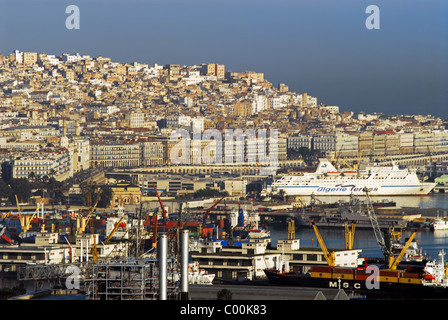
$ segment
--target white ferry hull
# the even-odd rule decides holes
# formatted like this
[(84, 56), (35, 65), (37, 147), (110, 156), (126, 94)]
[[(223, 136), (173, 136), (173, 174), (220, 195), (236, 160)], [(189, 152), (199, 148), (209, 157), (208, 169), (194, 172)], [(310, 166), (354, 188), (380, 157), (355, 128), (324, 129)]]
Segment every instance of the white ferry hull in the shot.
[[(367, 186), (363, 185), (346, 185), (338, 183), (333, 185), (326, 184), (325, 186), (320, 185), (310, 186), (277, 186), (275, 187), (277, 191), (284, 190), (286, 195), (295, 196), (308, 196), (312, 195), (331, 196), (344, 196), (357, 195), (361, 196), (365, 194), (364, 188)], [(387, 185), (376, 187), (367, 187), (367, 190), (371, 196), (397, 196), (404, 195), (402, 196), (417, 195), (425, 195), (429, 194), (436, 184), (424, 183), (426, 184), (408, 186), (404, 185), (399, 185), (395, 186), (391, 185)]]
[(371, 196), (393, 196), (428, 195), (434, 188), (437, 183), (422, 183), (418, 178), (415, 171), (406, 169), (400, 169), (395, 165), (387, 167), (377, 165), (365, 166), (362, 170), (341, 172), (337, 171), (331, 163), (325, 159), (321, 159), (316, 172), (312, 173), (307, 172), (296, 175), (286, 175), (275, 181), (272, 185), (268, 187), (268, 192), (277, 193), (283, 190), (285, 195), (290, 196), (334, 196), (365, 195), (365, 190), (367, 190)]

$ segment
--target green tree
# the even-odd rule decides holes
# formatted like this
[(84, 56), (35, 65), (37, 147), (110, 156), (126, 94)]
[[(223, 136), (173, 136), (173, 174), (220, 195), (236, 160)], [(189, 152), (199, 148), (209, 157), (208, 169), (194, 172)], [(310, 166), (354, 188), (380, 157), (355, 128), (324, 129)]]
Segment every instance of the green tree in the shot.
[(109, 206), (111, 202), (112, 198), (112, 189), (108, 186), (102, 186), (101, 188), (101, 192), (100, 199), (98, 202), (98, 207), (104, 208)]
[(214, 189), (198, 189), (194, 194), (194, 198), (206, 198), (217, 197), (221, 197), (229, 194), (225, 191), (221, 191)]
[(25, 178), (19, 178), (21, 179), (13, 178), (9, 183), (10, 188), (11, 186), (12, 193), (10, 197), (10, 201), (14, 203), (15, 203), (15, 196), (16, 194), (20, 202), (28, 202), (31, 196), (31, 190), (32, 188), (30, 182)]
[(13, 198), (12, 190), (10, 186), (2, 180), (0, 180), (0, 198), (4, 198), (11, 199)]

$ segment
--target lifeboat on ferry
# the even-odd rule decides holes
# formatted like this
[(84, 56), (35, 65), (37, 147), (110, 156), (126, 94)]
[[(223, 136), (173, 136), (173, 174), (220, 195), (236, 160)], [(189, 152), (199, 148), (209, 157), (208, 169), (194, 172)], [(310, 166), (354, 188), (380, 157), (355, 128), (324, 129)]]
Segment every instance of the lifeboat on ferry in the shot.
[(343, 172), (344, 176), (352, 176), (357, 175), (357, 171), (345, 171)]
[(340, 172), (336, 172), (338, 171), (334, 172), (327, 172), (326, 175), (329, 176), (336, 176), (340, 175)]

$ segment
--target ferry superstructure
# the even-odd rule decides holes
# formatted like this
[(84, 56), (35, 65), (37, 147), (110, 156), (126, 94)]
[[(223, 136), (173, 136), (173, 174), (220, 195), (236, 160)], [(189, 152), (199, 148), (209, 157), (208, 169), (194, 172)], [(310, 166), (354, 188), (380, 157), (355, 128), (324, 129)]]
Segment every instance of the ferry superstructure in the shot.
[(357, 171), (339, 171), (326, 159), (320, 159), (318, 166), (315, 172), (302, 172), (292, 175), (284, 175), (274, 181), (266, 190), (267, 193), (277, 193), (284, 189), (285, 195), (296, 196), (316, 195), (335, 196), (364, 195), (366, 190), (373, 196), (423, 195), (428, 194), (437, 185), (434, 183), (424, 183), (420, 181), (414, 169), (401, 169), (394, 164), (391, 166), (382, 166), (375, 164), (361, 164)]

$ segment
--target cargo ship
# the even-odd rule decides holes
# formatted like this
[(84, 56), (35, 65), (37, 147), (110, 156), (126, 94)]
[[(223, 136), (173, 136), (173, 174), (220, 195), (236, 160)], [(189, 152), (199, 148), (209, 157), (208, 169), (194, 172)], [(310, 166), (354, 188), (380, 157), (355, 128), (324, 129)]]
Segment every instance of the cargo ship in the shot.
[(424, 183), (420, 181), (414, 169), (401, 169), (394, 164), (391, 166), (381, 166), (377, 164), (361, 164), (357, 170), (345, 171), (339, 171), (326, 159), (320, 159), (319, 163), (315, 172), (300, 172), (294, 175), (290, 174), (284, 175), (274, 181), (271, 185), (266, 188), (265, 193), (278, 193), (281, 189), (286, 196), (308, 196), (312, 195), (321, 196), (337, 196), (364, 195), (366, 189), (373, 196), (423, 195), (426, 195), (432, 191), (437, 183)]
[(265, 269), (264, 271), (270, 283), (277, 285), (320, 288), (336, 288), (343, 289), (347, 292), (359, 294), (367, 297), (367, 299), (448, 299), (448, 284), (447, 270), (442, 257), (440, 262), (432, 261), (428, 261), (425, 265), (409, 263), (401, 265), (401, 270), (381, 269), (381, 264), (367, 264), (367, 259), (362, 267), (351, 268), (322, 265), (311, 266), (309, 272), (303, 273), (293, 271), (287, 272), (271, 269)]

